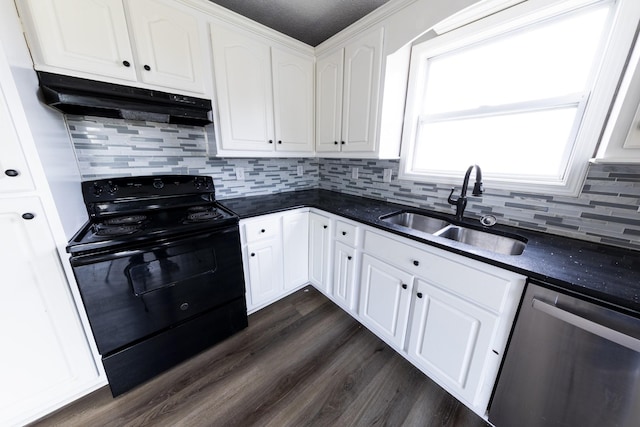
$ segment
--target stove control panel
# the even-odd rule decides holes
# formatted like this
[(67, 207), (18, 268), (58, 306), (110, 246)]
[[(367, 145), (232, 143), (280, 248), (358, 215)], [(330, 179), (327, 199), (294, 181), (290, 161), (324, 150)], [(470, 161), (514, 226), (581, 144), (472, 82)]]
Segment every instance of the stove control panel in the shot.
[(210, 176), (194, 175), (161, 175), (157, 176), (145, 176), (110, 178), (82, 182), (82, 191), (85, 204), (100, 202), (106, 202), (141, 199), (147, 199), (157, 197), (167, 197), (200, 194), (206, 194), (210, 200), (215, 200), (215, 191), (213, 181)]

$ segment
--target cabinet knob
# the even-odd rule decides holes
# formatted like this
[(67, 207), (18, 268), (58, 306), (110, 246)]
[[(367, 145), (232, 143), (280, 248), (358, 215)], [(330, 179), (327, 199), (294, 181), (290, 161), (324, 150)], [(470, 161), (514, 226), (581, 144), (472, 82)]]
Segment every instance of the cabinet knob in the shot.
[(150, 66), (145, 64), (143, 67), (146, 71), (150, 71), (151, 69), (151, 67)]
[(24, 213), (23, 215), (22, 213), (22, 218), (26, 220), (30, 220), (34, 218), (36, 216), (32, 213)]
[(341, 145), (345, 145), (345, 141), (341, 141)]
[(267, 231), (265, 229), (261, 229), (261, 233), (265, 233)]
[(124, 60), (122, 63), (125, 67), (130, 67), (130, 65), (131, 65), (129, 61)]
[(419, 266), (420, 262), (417, 260), (413, 260), (413, 265), (415, 266)]
[(273, 140), (269, 140), (268, 142), (269, 144), (273, 144)]
[(402, 286), (401, 284), (402, 289), (407, 289), (408, 287), (408, 285), (403, 283)]
[(342, 234), (344, 236), (346, 236), (347, 232), (345, 231), (343, 231)]
[(255, 257), (256, 254), (255, 253), (251, 253), (250, 255), (251, 257)]
[(424, 295), (420, 292), (419, 292), (415, 295), (419, 298), (422, 298), (423, 296)]
[(338, 141), (334, 141), (334, 145), (338, 145), (339, 144)]
[(277, 143), (279, 144), (282, 144), (282, 141), (280, 140), (279, 139)]
[(323, 228), (326, 229), (329, 227), (327, 225), (323, 225)]
[(4, 172), (6, 176), (13, 177), (17, 177), (19, 174), (20, 173), (16, 170), (12, 169), (8, 169)]
[(347, 259), (350, 260), (352, 259), (352, 256), (347, 256)]

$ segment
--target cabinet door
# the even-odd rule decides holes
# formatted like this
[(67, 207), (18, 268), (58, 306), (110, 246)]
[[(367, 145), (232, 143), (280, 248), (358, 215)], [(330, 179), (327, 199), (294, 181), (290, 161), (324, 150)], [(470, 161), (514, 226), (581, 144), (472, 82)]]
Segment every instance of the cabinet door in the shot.
[(316, 70), (316, 151), (321, 152), (325, 152), (340, 151), (340, 147), (342, 140), (341, 136), (343, 91), (343, 74), (344, 48), (324, 57), (317, 59)]
[(249, 285), (250, 302), (248, 304), (248, 310), (252, 309), (277, 298), (283, 293), (283, 284), (281, 246), (279, 241), (272, 239), (248, 245), (246, 249), (248, 257)]
[(498, 317), (476, 306), (425, 281), (417, 279), (414, 295), (416, 303), (412, 321), (410, 341), (408, 352), (410, 356), (423, 370), (447, 384), (470, 402), (474, 404), (483, 379), (483, 371), (488, 354), (491, 350), (491, 343)]
[(333, 277), (333, 285), (332, 294), (334, 301), (349, 311), (354, 311), (355, 294), (356, 250), (340, 242), (335, 242), (334, 254)]
[(273, 47), (272, 52), (274, 113), (276, 142), (275, 149), (279, 151), (302, 152), (313, 152), (314, 146), (314, 62), (313, 57), (299, 55)]
[(238, 29), (232, 29), (217, 23), (212, 25), (212, 37), (215, 80), (220, 120), (221, 148), (226, 150), (265, 151), (274, 151), (274, 138), (272, 85), (269, 44)]
[(19, 421), (73, 396), (99, 375), (74, 304), (42, 206), (37, 198), (16, 198), (12, 199), (0, 199), (0, 234), (2, 241), (0, 248), (0, 260), (2, 303), (0, 311), (0, 335), (4, 343), (0, 357), (0, 375), (3, 390), (0, 401), (0, 425), (23, 424)]
[(413, 278), (411, 274), (407, 273), (366, 254), (362, 260), (359, 314), (362, 321), (398, 349), (403, 349), (406, 335)]
[(328, 267), (330, 251), (331, 229), (331, 220), (327, 217), (310, 212), (309, 221), (309, 280), (321, 290), (326, 293), (330, 292), (329, 286)]
[(205, 93), (204, 55), (200, 24), (194, 14), (178, 9), (158, 0), (133, 0), (127, 2), (129, 17), (137, 59), (137, 69), (141, 81), (153, 85), (199, 93)]
[(27, 163), (10, 114), (7, 103), (7, 99), (0, 84), (0, 139), (2, 142), (0, 145), (0, 192), (5, 194), (10, 193), (30, 190), (34, 188), (33, 182), (31, 178)]
[(342, 146), (342, 151), (373, 152), (376, 148), (376, 142), (381, 66), (382, 68), (381, 53), (383, 41), (383, 29), (380, 28), (362, 36), (345, 47), (344, 74), (344, 85), (342, 137), (346, 144)]
[(28, 10), (28, 16), (31, 21), (28, 27), (28, 32), (36, 69), (52, 67), (92, 74), (98, 76), (104, 76), (132, 81), (136, 81), (134, 62), (122, 0), (27, 0), (22, 3)]
[(285, 290), (292, 289), (298, 286), (305, 284), (309, 281), (309, 212), (299, 212), (292, 214), (287, 214), (283, 216), (283, 253), (284, 275), (284, 286)]

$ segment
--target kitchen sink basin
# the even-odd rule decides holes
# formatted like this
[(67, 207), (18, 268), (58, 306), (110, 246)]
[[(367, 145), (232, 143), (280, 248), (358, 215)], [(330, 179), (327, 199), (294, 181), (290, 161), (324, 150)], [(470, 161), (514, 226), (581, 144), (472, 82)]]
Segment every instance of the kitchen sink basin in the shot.
[(523, 253), (526, 243), (520, 240), (513, 238), (454, 225), (450, 225), (433, 234), (452, 240), (497, 253), (507, 255), (519, 255)]
[(449, 225), (447, 221), (437, 218), (416, 213), (408, 212), (400, 212), (381, 219), (384, 221), (389, 223), (398, 225), (427, 233), (432, 234), (440, 230)]

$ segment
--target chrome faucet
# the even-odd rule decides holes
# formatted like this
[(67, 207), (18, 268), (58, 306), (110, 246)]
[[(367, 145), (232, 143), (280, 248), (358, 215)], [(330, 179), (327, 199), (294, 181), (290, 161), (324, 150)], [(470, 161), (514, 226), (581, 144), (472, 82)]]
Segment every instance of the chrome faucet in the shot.
[(448, 199), (448, 203), (456, 206), (456, 215), (455, 213), (456, 220), (461, 221), (467, 204), (467, 198), (466, 196), (470, 175), (475, 167), (476, 173), (475, 182), (472, 193), (473, 196), (479, 196), (483, 194), (482, 175), (479, 165), (472, 165), (467, 170), (465, 174), (460, 196), (456, 197), (452, 197), (456, 187), (452, 188)]

